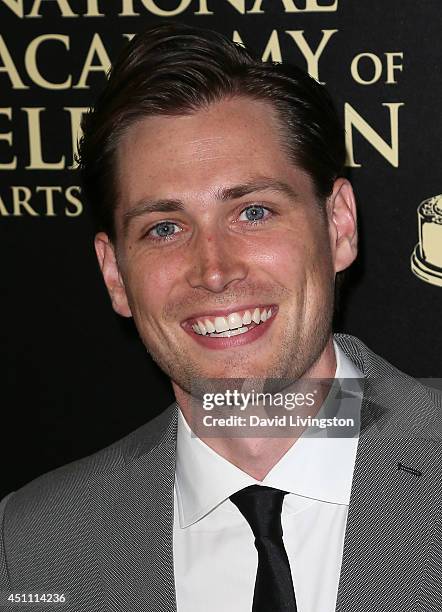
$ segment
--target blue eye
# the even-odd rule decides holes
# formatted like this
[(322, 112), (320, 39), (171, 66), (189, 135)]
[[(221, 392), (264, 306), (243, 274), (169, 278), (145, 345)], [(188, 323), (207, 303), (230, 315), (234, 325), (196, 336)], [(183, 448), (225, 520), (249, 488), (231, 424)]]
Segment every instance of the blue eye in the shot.
[[(148, 234), (152, 235), (157, 239), (161, 239), (165, 240), (173, 236), (179, 232), (173, 231), (173, 227), (179, 227), (175, 223), (167, 221), (156, 224), (151, 230), (149, 230)], [(180, 228), (178, 231), (182, 231)]]
[(266, 207), (259, 205), (253, 205), (248, 207), (242, 212), (241, 217), (244, 213), (246, 216), (246, 220), (252, 222), (256, 222), (264, 220), (267, 216), (265, 213), (270, 211)]

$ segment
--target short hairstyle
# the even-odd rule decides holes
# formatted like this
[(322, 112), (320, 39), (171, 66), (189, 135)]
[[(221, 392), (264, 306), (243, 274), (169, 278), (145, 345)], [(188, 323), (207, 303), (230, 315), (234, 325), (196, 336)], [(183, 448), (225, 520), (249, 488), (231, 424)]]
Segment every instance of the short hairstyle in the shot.
[(94, 108), (84, 116), (78, 156), (85, 200), (95, 219), (97, 231), (105, 231), (113, 242), (116, 238), (114, 217), (118, 199), (117, 173), (115, 166), (116, 151), (121, 138), (129, 127), (144, 117), (164, 115), (176, 116), (190, 114), (220, 100), (237, 95), (268, 102), (273, 106), (280, 121), (282, 141), (291, 160), (311, 176), (319, 203), (331, 194), (334, 181), (343, 171), (345, 159), (345, 142), (343, 130), (330, 97), (325, 88), (299, 68), (285, 63), (262, 62), (243, 47), (215, 31), (173, 23), (154, 26), (135, 36), (123, 50), (110, 72), (109, 79)]

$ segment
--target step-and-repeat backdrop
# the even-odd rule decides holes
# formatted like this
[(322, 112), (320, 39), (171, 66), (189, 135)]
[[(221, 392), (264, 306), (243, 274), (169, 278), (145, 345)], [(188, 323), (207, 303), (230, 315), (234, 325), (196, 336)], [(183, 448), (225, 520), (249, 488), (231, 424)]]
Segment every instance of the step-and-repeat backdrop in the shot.
[(36, 475), (105, 446), (161, 411), (173, 399), (169, 384), (148, 357), (131, 324), (113, 313), (95, 261), (91, 221), (82, 198), (74, 155), (81, 117), (102, 87), (111, 61), (134, 34), (157, 20), (173, 20), (218, 30), (251, 48), (266, 60), (297, 63), (331, 90), (346, 130), (349, 174), (358, 197), (362, 252), (350, 273), (336, 327), (353, 334), (403, 370), (418, 377), (438, 377), (441, 373), (442, 322), (442, 191), (440, 153), (441, 130), (440, 31), (440, 0), (413, 1), (299, 0), (0, 0), (0, 247), (1, 251), (0, 306), (2, 441), (2, 477), (0, 494), (17, 487)]

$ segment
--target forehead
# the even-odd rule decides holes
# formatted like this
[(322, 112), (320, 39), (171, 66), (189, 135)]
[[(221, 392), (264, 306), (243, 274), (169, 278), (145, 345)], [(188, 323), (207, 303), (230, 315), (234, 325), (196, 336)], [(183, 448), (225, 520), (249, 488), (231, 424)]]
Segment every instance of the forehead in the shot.
[(203, 198), (220, 189), (244, 182), (252, 177), (260, 175), (287, 182), (300, 180), (309, 182), (308, 176), (291, 162), (284, 146), (283, 128), (270, 102), (237, 97), (215, 103), (190, 115), (180, 116), (161, 116), (144, 118), (132, 125), (121, 140), (117, 152), (117, 167), (120, 199), (119, 206), (125, 209), (142, 197), (158, 197)]

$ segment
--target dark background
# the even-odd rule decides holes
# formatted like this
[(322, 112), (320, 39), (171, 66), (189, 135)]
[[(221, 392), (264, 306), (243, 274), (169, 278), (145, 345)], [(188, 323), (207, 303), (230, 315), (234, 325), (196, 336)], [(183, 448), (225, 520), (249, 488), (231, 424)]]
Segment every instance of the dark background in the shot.
[[(112, 60), (124, 43), (123, 33), (137, 33), (159, 18), (148, 9), (151, 5), (168, 10), (184, 5), (178, 1), (132, 2), (139, 16), (120, 17), (122, 0), (97, 2), (105, 17), (84, 17), (88, 2), (71, 0), (69, 4), (78, 17), (62, 17), (57, 1), (42, 1), (39, 18), (27, 17), (35, 1), (23, 1), (23, 18), (16, 15), (5, 0), (0, 0), (0, 32), (26, 89), (14, 89), (0, 57), (0, 108), (12, 108), (12, 121), (0, 114), (0, 135), (12, 131), (12, 146), (0, 139), (0, 164), (17, 157), (17, 170), (0, 170), (0, 196), (4, 205), (0, 215), (0, 310), (2, 442), (0, 497), (42, 473), (104, 447), (154, 416), (174, 400), (167, 380), (151, 361), (131, 324), (113, 313), (94, 257), (92, 225), (86, 210), (74, 217), (67, 216), (64, 194), (54, 194), (54, 216), (47, 215), (43, 195), (35, 187), (79, 185), (79, 178), (73, 170), (30, 170), (27, 119), (22, 107), (43, 107), (41, 134), (44, 160), (55, 163), (65, 154), (68, 166), (72, 157), (69, 117), (63, 107), (89, 107), (105, 79), (103, 71), (90, 72), (87, 89), (75, 89), (94, 33), (98, 32)], [(206, 0), (212, 15), (198, 15), (198, 0), (172, 19), (218, 30), (231, 37), (236, 29), (247, 46), (262, 54), (272, 31), (277, 30), (283, 59), (307, 68), (304, 57), (285, 30), (303, 30), (306, 39), (315, 50), (324, 29), (337, 29), (319, 60), (319, 77), (330, 89), (343, 120), (345, 103), (350, 103), (385, 140), (390, 143), (389, 114), (384, 102), (404, 102), (399, 111), (399, 167), (394, 167), (354, 128), (354, 158), (362, 167), (348, 169), (358, 197), (362, 252), (349, 276), (336, 328), (354, 334), (402, 370), (419, 378), (441, 376), (442, 289), (419, 280), (410, 271), (410, 255), (417, 241), (417, 206), (422, 200), (442, 192), (440, 180), (440, 50), (440, 1), (427, 0), (423, 3), (400, 0), (363, 2), (338, 0), (336, 12), (287, 12), (288, 1), (272, 0), (262, 1), (263, 14), (248, 14), (255, 2), (246, 0), (243, 15), (227, 0)], [(72, 87), (59, 91), (40, 88), (26, 72), (24, 54), (31, 41), (43, 33), (69, 34), (70, 50), (55, 41), (42, 46), (38, 55), (38, 69), (49, 81), (62, 82), (72, 73)], [(383, 61), (384, 69), (378, 82), (368, 86), (356, 83), (349, 70), (353, 57), (362, 52), (374, 53)], [(28, 186), (32, 192), (30, 203), (37, 214), (14, 214), (11, 186)], [(403, 52), (403, 71), (395, 73), (397, 84), (386, 84), (385, 52)], [(373, 73), (369, 60), (360, 62), (360, 75), (368, 80)], [(306, 5), (300, 0), (290, 4), (302, 10)], [(332, 4), (331, 0), (319, 0), (323, 7)]]

